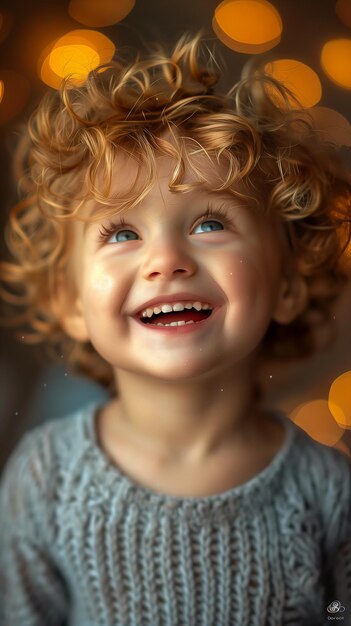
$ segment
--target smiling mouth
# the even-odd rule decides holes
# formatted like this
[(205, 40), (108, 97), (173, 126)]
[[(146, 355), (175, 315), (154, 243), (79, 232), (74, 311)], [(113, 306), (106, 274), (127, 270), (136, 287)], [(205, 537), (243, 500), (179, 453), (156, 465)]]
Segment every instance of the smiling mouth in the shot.
[(162, 313), (154, 316), (150, 319), (146, 319), (142, 318), (142, 322), (146, 325), (171, 326), (179, 326), (187, 324), (197, 323), (202, 321), (206, 319), (211, 315), (212, 311), (203, 312), (199, 312), (195, 311), (187, 311), (183, 314), (179, 313)]
[(191, 324), (196, 324), (209, 318), (212, 313), (212, 307), (207, 304), (195, 303), (195, 305), (190, 303), (184, 304), (177, 303), (176, 305), (166, 305), (143, 310), (140, 315), (140, 320), (144, 325), (169, 326), (179, 326)]

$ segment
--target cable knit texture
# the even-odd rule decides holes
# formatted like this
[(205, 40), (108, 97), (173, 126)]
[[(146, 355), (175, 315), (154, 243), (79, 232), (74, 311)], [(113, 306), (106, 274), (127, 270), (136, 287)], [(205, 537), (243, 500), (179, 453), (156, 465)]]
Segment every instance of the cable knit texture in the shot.
[(351, 480), (350, 461), (343, 454), (316, 443), (285, 417), (277, 416), (286, 426), (286, 437), (283, 446), (268, 466), (250, 481), (220, 494), (206, 497), (176, 497), (158, 493), (138, 484), (111, 463), (98, 444), (95, 429), (96, 405), (91, 405), (80, 412), (37, 428), (25, 436), (7, 465), (1, 487), (0, 626), (317, 626), (330, 623), (327, 605), (337, 599), (346, 609), (337, 615), (343, 626), (351, 624)]

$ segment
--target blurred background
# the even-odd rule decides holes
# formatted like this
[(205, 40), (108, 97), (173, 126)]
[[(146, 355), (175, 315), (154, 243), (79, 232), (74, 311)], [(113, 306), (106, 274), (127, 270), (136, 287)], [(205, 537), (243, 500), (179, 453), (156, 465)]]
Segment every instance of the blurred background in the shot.
[[(11, 160), (19, 129), (46, 90), (58, 88), (64, 75), (75, 74), (77, 82), (82, 82), (90, 69), (112, 58), (116, 49), (144, 49), (150, 42), (157, 41), (170, 46), (185, 32), (195, 33), (201, 28), (210, 48), (214, 48), (221, 64), (227, 69), (219, 87), (228, 88), (239, 79), (243, 66), (250, 57), (261, 55), (267, 64), (267, 71), (286, 83), (306, 108), (311, 109), (322, 136), (341, 151), (349, 168), (351, 163), (350, 95), (351, 91), (351, 0), (275, 0), (271, 3), (263, 0), (161, 0), (27, 0), (0, 1), (0, 106), (1, 166), (0, 257), (5, 258), (4, 227), (10, 206), (17, 200), (16, 183), (13, 178)], [(283, 366), (269, 367), (262, 375), (262, 383), (266, 391), (267, 403), (284, 411), (313, 437), (348, 454), (351, 443), (351, 291), (350, 284), (333, 314), (334, 337), (330, 345), (313, 358)], [(69, 373), (64, 361), (52, 364), (42, 350), (25, 344), (20, 335), (16, 341), (12, 331), (1, 329), (0, 334), (0, 467), (26, 429), (46, 420), (65, 414), (92, 400), (103, 401), (107, 394), (99, 386)]]

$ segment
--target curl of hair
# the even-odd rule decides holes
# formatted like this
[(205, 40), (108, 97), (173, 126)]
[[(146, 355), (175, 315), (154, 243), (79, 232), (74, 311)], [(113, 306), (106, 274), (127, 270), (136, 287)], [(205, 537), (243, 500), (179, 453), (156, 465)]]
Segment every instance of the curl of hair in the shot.
[[(24, 328), (21, 332), (29, 343), (46, 341), (57, 354), (65, 351), (71, 364), (113, 390), (112, 369), (97, 353), (90, 343), (78, 344), (66, 337), (54, 306), (56, 277), (67, 268), (73, 243), (70, 226), (73, 220), (97, 220), (135, 206), (148, 193), (157, 178), (157, 156), (168, 155), (175, 161), (169, 185), (172, 191), (185, 193), (196, 185), (206, 184), (205, 174), (199, 168), (196, 156), (201, 154), (223, 165), (224, 176), (212, 192), (228, 191), (235, 196), (243, 194), (268, 214), (277, 214), (284, 223), (296, 268), (306, 279), (309, 292), (308, 304), (297, 320), (287, 327), (272, 323), (264, 342), (265, 353), (279, 357), (309, 354), (315, 349), (315, 332), (318, 324), (329, 319), (332, 302), (337, 298), (345, 281), (344, 253), (350, 241), (351, 207), (351, 186), (335, 151), (321, 141), (308, 113), (297, 106), (289, 91), (254, 68), (226, 94), (214, 92), (219, 75), (211, 53), (206, 56), (200, 37), (183, 36), (169, 55), (159, 49), (145, 58), (128, 62), (118, 59), (91, 72), (84, 85), (78, 86), (66, 79), (59, 92), (48, 92), (31, 118), (16, 153), (15, 172), (24, 190), (24, 199), (12, 209), (5, 237), (13, 260), (0, 263), (1, 296), (9, 308), (9, 323)], [(112, 179), (118, 177), (113, 167), (116, 152), (126, 150), (138, 165), (140, 175), (125, 195), (111, 193)], [(93, 197), (99, 206), (93, 215), (86, 215), (85, 202)], [(189, 168), (195, 173), (197, 182), (190, 184), (184, 182), (184, 174)]]

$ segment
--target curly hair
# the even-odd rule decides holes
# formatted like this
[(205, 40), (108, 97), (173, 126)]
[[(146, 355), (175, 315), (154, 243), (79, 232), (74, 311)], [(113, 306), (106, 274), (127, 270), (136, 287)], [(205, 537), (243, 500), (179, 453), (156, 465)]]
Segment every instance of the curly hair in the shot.
[[(15, 171), (24, 192), (24, 199), (12, 209), (6, 232), (6, 240), (13, 259), (0, 263), (1, 295), (10, 311), (10, 325), (21, 326), (26, 342), (45, 342), (55, 354), (65, 352), (71, 365), (113, 390), (113, 370), (100, 356), (89, 342), (80, 344), (67, 337), (56, 314), (53, 302), (57, 272), (66, 268), (73, 244), (70, 226), (73, 220), (94, 221), (137, 205), (153, 186), (157, 176), (157, 156), (167, 155), (175, 161), (168, 188), (172, 191), (184, 194), (196, 185), (204, 185), (205, 177), (198, 166), (197, 155), (203, 154), (224, 166), (222, 180), (211, 192), (243, 193), (268, 214), (277, 214), (284, 224), (296, 269), (306, 280), (309, 296), (305, 309), (292, 324), (285, 326), (272, 322), (263, 343), (265, 353), (279, 358), (311, 354), (316, 348), (316, 328), (330, 319), (331, 304), (338, 296), (346, 280), (345, 251), (351, 239), (351, 185), (335, 150), (321, 141), (311, 116), (293, 101), (293, 96), (281, 85), (254, 67), (227, 93), (216, 93), (214, 89), (220, 75), (211, 53), (207, 54), (199, 36), (181, 38), (169, 56), (159, 47), (145, 59), (137, 58), (129, 62), (117, 59), (92, 71), (83, 85), (77, 86), (67, 79), (58, 92), (49, 92), (32, 115), (18, 148), (15, 160)], [(115, 154), (124, 149), (134, 157), (142, 174), (138, 183), (123, 196), (111, 194)], [(93, 197), (99, 205), (93, 215), (86, 215), (85, 203)], [(183, 177), (190, 168), (196, 175), (196, 182), (186, 184)]]

